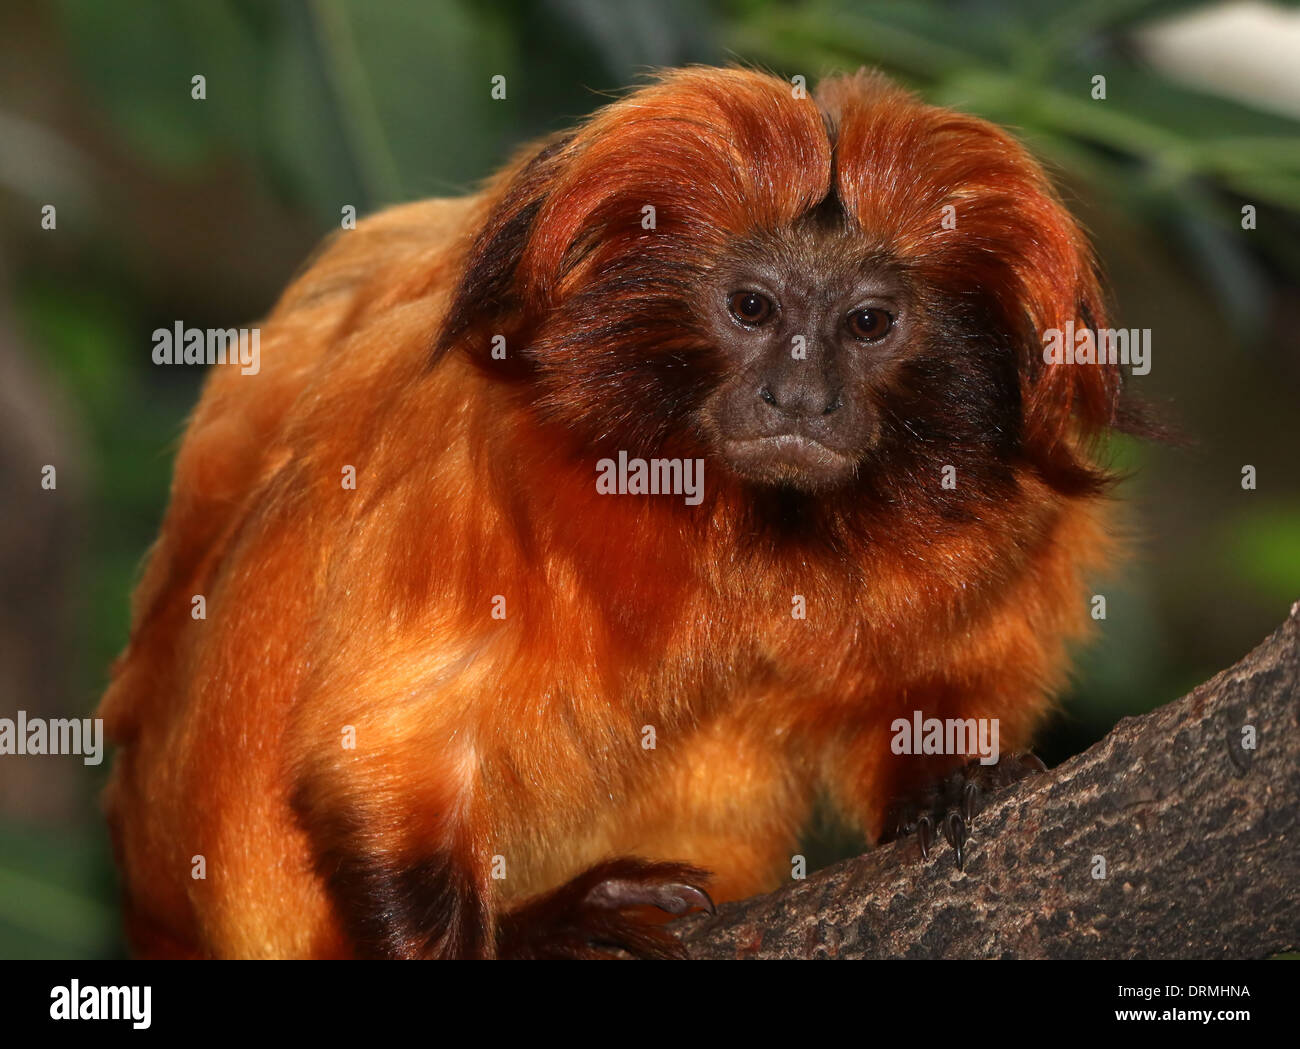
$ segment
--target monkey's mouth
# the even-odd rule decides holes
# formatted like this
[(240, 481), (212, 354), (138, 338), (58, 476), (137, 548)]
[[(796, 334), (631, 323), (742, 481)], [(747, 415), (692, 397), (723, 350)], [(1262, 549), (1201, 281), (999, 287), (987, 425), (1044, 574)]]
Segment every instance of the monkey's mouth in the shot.
[(725, 440), (722, 445), (723, 454), (731, 467), (744, 478), (763, 484), (786, 485), (807, 490), (829, 487), (843, 483), (854, 475), (858, 462), (856, 458), (802, 434), (787, 433), (757, 437)]

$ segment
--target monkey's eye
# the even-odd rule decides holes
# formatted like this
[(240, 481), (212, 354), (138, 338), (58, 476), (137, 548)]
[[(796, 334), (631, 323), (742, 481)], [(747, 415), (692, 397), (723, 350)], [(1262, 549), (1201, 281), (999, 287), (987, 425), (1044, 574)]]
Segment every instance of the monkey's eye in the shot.
[(775, 310), (775, 306), (769, 298), (757, 292), (751, 291), (740, 291), (732, 295), (729, 301), (729, 309), (735, 319), (744, 325), (752, 327), (760, 326), (770, 319)]
[(886, 310), (871, 308), (853, 310), (847, 317), (847, 326), (850, 334), (857, 340), (870, 342), (878, 341), (888, 333), (893, 323), (893, 318)]

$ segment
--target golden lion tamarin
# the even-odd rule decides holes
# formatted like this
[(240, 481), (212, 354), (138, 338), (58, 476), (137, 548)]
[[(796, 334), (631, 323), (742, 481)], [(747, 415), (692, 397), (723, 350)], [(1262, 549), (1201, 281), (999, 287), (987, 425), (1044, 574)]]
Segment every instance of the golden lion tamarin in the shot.
[(982, 120), (924, 104), (872, 73), (827, 80), (812, 99), (757, 71), (693, 68), (669, 73), (522, 154), (474, 196), (397, 206), (335, 236), (288, 289), (261, 330), (262, 370), (214, 369), (179, 450), (169, 508), (134, 601), (133, 630), (101, 709), (119, 750), (107, 797), (132, 946), (143, 955), (248, 957), (677, 955), (681, 948), (648, 911), (685, 912), (714, 900), (740, 898), (778, 885), (815, 801), (826, 798), (873, 842), (917, 824), (925, 848), (937, 823), (961, 851), (964, 814), (926, 812), (927, 790), (966, 767), (969, 753), (898, 753), (894, 723), (914, 716), (994, 722), (1004, 754), (1026, 748), (1066, 673), (1065, 645), (1086, 623), (1084, 574), (1108, 559), (1095, 438), (1117, 422), (1122, 375), (1114, 364), (1045, 364), (1044, 331), (1105, 324), (1090, 248), (1035, 162), (1009, 135)]

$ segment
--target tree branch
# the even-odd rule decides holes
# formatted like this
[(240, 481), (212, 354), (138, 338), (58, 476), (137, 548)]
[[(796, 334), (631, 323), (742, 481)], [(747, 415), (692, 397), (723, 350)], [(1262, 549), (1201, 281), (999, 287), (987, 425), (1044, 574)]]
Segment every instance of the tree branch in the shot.
[(923, 864), (916, 840), (903, 840), (835, 865), (768, 895), (722, 906), (717, 916), (697, 915), (674, 924), (693, 958), (876, 958), (880, 957), (1029, 958), (1251, 958), (1300, 947), (1300, 607), (1297, 602), (1285, 624), (1245, 658), (1182, 698), (1142, 717), (1122, 719), (1107, 737), (1079, 756), (997, 795), (976, 818), (964, 873), (957, 870), (951, 848), (940, 838)]

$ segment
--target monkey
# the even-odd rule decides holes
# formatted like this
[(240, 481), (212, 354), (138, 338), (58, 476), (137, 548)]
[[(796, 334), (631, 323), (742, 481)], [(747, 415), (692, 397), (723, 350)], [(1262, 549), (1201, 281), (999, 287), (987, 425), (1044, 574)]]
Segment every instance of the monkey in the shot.
[[(1042, 767), (1026, 754), (1069, 674), (1068, 647), (1086, 635), (1088, 580), (1117, 557), (1103, 438), (1124, 426), (1118, 365), (1045, 361), (1044, 331), (1106, 323), (1098, 267), (1087, 239), (1039, 164), (1009, 133), (982, 119), (925, 103), (873, 70), (828, 78), (809, 96), (768, 72), (692, 66), (661, 73), (576, 126), (527, 147), (472, 195), (392, 206), (331, 237), (285, 291), (261, 329), (261, 371), (214, 366), (178, 450), (168, 508), (132, 602), (132, 628), (100, 707), (117, 755), (105, 795), (131, 949), (144, 957), (582, 958), (683, 956), (665, 918), (778, 887), (815, 804), (827, 803), (872, 844), (915, 831), (927, 856), (937, 827), (961, 856), (976, 793)], [(964, 753), (900, 753), (892, 725), (914, 715), (997, 724), (1004, 762), (986, 770)], [(601, 489), (601, 462), (649, 462), (668, 491)], [(679, 466), (703, 480), (696, 500), (672, 492)]]

